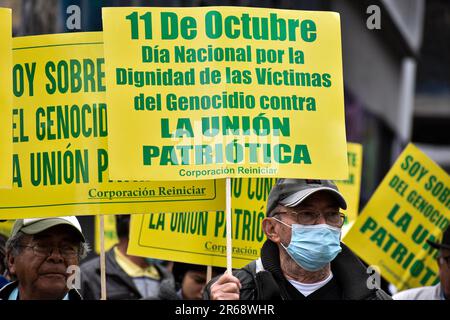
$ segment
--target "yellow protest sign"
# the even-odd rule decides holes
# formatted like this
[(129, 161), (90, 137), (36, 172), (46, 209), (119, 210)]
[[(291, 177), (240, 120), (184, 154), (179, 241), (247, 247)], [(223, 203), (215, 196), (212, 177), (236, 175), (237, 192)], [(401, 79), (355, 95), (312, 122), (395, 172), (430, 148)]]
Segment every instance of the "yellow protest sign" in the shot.
[(0, 188), (11, 188), (12, 166), (12, 139), (11, 141), (12, 131), (11, 125), (12, 117), (12, 83), (11, 79), (12, 61), (12, 25), (11, 10), (9, 9), (0, 8), (0, 78), (0, 99), (1, 103), (0, 112)]
[(436, 241), (449, 224), (450, 216), (450, 177), (437, 165), (416, 147), (410, 143), (399, 157), (381, 183), (344, 239), (344, 242), (366, 262), (379, 267), (382, 276), (401, 290), (414, 287), (433, 285), (439, 281), (438, 270), (436, 260), (437, 251), (428, 245), (427, 240)]
[(347, 150), (348, 158), (348, 165), (349, 171), (347, 180), (336, 180), (335, 182), (339, 190), (344, 196), (346, 200), (347, 204), (347, 209), (341, 211), (347, 215), (346, 223), (343, 228), (345, 233), (347, 229), (356, 219), (358, 215), (359, 211), (359, 203), (361, 183), (362, 159), (362, 145), (354, 143), (347, 143), (348, 152)]
[(0, 221), (0, 234), (5, 235), (3, 236), (9, 237), (11, 233), (15, 220), (8, 220), (4, 221)]
[(105, 76), (102, 37), (101, 33), (70, 33), (64, 34), (48, 35), (14, 38), (13, 43), (14, 70), (13, 75), (14, 90), (13, 145), (13, 190), (0, 190), (0, 218), (14, 219), (18, 218), (69, 215), (85, 215), (129, 213), (143, 213), (155, 208), (162, 210), (179, 210), (187, 207), (197, 210), (220, 210), (225, 206), (223, 181), (145, 182), (110, 182), (108, 174), (109, 162), (107, 148), (108, 131), (107, 124), (107, 105), (105, 101)]
[[(116, 219), (114, 215), (108, 215), (104, 217), (104, 246), (106, 251), (110, 249), (117, 243), (118, 243), (118, 239), (116, 229)], [(100, 217), (95, 215), (95, 250), (97, 254), (100, 254)]]
[(109, 149), (111, 161), (110, 173), (111, 179), (144, 179), (161, 180), (210, 179), (224, 177), (274, 177), (347, 179), (347, 168), (343, 92), (340, 22), (339, 13), (236, 7), (205, 7), (201, 8), (103, 8), (103, 21), (106, 65), (107, 101), (110, 107), (108, 121), (110, 132)]
[[(225, 267), (226, 263), (226, 219), (223, 211), (212, 212), (202, 211), (193, 212), (155, 213), (143, 215), (131, 215), (130, 239), (128, 247), (128, 253), (133, 255), (154, 257), (159, 259)], [(261, 226), (265, 216), (267, 196), (276, 179), (268, 178), (253, 178), (251, 179), (232, 179), (232, 238), (233, 242), (232, 255), (234, 268), (239, 268), (259, 257), (261, 247), (266, 238)]]

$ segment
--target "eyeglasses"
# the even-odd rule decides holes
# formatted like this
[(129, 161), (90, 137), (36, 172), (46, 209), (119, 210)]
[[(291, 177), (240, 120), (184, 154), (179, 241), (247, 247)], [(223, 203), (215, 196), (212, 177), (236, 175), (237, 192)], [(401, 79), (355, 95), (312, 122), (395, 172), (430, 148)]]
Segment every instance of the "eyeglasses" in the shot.
[(273, 215), (280, 214), (287, 214), (291, 216), (298, 224), (309, 225), (313, 225), (317, 223), (322, 215), (326, 222), (326, 224), (337, 227), (342, 227), (344, 223), (346, 218), (345, 214), (338, 211), (331, 211), (323, 213), (311, 210), (305, 210), (299, 211), (291, 210), (287, 209), (286, 211), (278, 211)]
[[(47, 258), (48, 257), (52, 254), (55, 247), (51, 246), (48, 246), (37, 244), (33, 245), (20, 245), (20, 247), (25, 247), (30, 248), (32, 249), (35, 256), (43, 258)], [(73, 247), (67, 245), (67, 246), (58, 247), (58, 249), (62, 257), (67, 260), (72, 259), (79, 256), (79, 251)]]

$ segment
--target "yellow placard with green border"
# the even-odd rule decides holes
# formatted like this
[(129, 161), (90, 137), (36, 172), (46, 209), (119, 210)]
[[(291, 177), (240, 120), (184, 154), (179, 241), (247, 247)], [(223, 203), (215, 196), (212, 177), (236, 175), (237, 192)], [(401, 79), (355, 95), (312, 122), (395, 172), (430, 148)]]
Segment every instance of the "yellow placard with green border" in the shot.
[(347, 143), (348, 152), (347, 150), (348, 158), (348, 165), (349, 171), (347, 180), (334, 180), (339, 190), (345, 197), (347, 204), (347, 209), (342, 211), (347, 217), (345, 225), (343, 227), (343, 235), (350, 228), (357, 218), (359, 211), (359, 205), (361, 185), (361, 179), (363, 148), (361, 144), (353, 143)]
[(417, 148), (414, 144), (409, 144), (401, 154), (379, 186), (344, 239), (344, 242), (368, 264), (378, 266), (382, 276), (401, 290), (416, 287), (433, 285), (439, 282), (438, 268), (436, 260), (438, 252), (428, 244), (426, 240), (437, 241), (441, 236), (443, 231), (449, 226), (450, 214), (450, 177), (436, 164)]
[(164, 210), (181, 210), (187, 207), (197, 210), (219, 210), (225, 207), (223, 180), (196, 181), (154, 181), (150, 182), (132, 181), (113, 182), (109, 179), (108, 168), (110, 164), (107, 148), (108, 133), (107, 120), (108, 107), (105, 100), (106, 85), (102, 33), (72, 33), (13, 38), (13, 93), (13, 189), (0, 191), (0, 219), (9, 219), (69, 215), (84, 215), (134, 213), (145, 213), (153, 209)]
[[(116, 228), (116, 219), (114, 215), (105, 215), (104, 218), (104, 243), (105, 251), (107, 251), (113, 247), (114, 245), (118, 243), (118, 240)], [(101, 250), (100, 241), (100, 216), (95, 216), (95, 252), (99, 255)]]
[(108, 126), (110, 130), (109, 150), (110, 158), (110, 175), (112, 179), (137, 179), (168, 180), (264, 177), (348, 179), (344, 110), (340, 18), (339, 13), (238, 7), (168, 8), (102, 8), (106, 66), (107, 101), (109, 108)]
[(12, 80), (11, 76), (12, 70), (12, 22), (11, 11), (10, 9), (0, 8), (0, 79), (0, 188), (11, 188), (12, 186), (11, 180), (12, 176), (12, 139), (11, 141), (12, 129), (11, 125), (12, 119)]

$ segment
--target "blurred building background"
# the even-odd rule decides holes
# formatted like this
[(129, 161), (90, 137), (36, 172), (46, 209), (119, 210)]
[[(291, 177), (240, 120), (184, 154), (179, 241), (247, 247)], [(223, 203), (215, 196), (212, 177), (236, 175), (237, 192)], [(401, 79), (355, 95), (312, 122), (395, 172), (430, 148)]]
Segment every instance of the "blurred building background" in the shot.
[(450, 173), (450, 0), (428, 0), (426, 4), (426, 16), (422, 49), (418, 58), (418, 66), (414, 113), (413, 118), (412, 140), (448, 173)]
[[(347, 137), (349, 141), (362, 143), (364, 148), (361, 207), (366, 203), (396, 158), (409, 141), (414, 142), (449, 173), (450, 165), (450, 1), (446, 0), (291, 0), (229, 0), (225, 1), (203, 0), (129, 0), (0, 0), (0, 6), (13, 7), (13, 31), (16, 36), (48, 33), (101, 30), (101, 6), (209, 6), (213, 5), (248, 6), (309, 10), (329, 10), (339, 12), (341, 17), (344, 74), (345, 88)], [(68, 31), (66, 24), (68, 16), (67, 9), (74, 5), (79, 6), (81, 15), (81, 29)], [(373, 12), (367, 9), (374, 6), (379, 9), (381, 21), (379, 29), (369, 29), (367, 23)], [(93, 228), (92, 217), (80, 217), (82, 221), (92, 240)]]

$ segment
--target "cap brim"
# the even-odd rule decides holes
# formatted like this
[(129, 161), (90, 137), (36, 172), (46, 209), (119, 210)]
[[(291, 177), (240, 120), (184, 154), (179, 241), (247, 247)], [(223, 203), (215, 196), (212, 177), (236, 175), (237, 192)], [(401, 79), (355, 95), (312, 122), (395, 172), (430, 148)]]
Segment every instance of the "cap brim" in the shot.
[(335, 196), (338, 201), (340, 208), (347, 209), (347, 205), (345, 200), (341, 193), (332, 188), (326, 187), (317, 187), (299, 191), (279, 201), (280, 204), (287, 207), (294, 207), (298, 205), (307, 198), (313, 194), (319, 191), (327, 191), (331, 192)]
[(33, 235), (41, 232), (58, 225), (67, 225), (73, 228), (73, 229), (80, 237), (83, 243), (84, 242), (86, 241), (84, 236), (80, 230), (66, 220), (65, 219), (55, 218), (47, 218), (49, 219), (39, 220), (26, 226), (24, 226), (19, 230), (27, 234)]
[(428, 240), (427, 239), (427, 243), (432, 247), (436, 249), (446, 249), (450, 250), (450, 245), (442, 244), (438, 243)]

